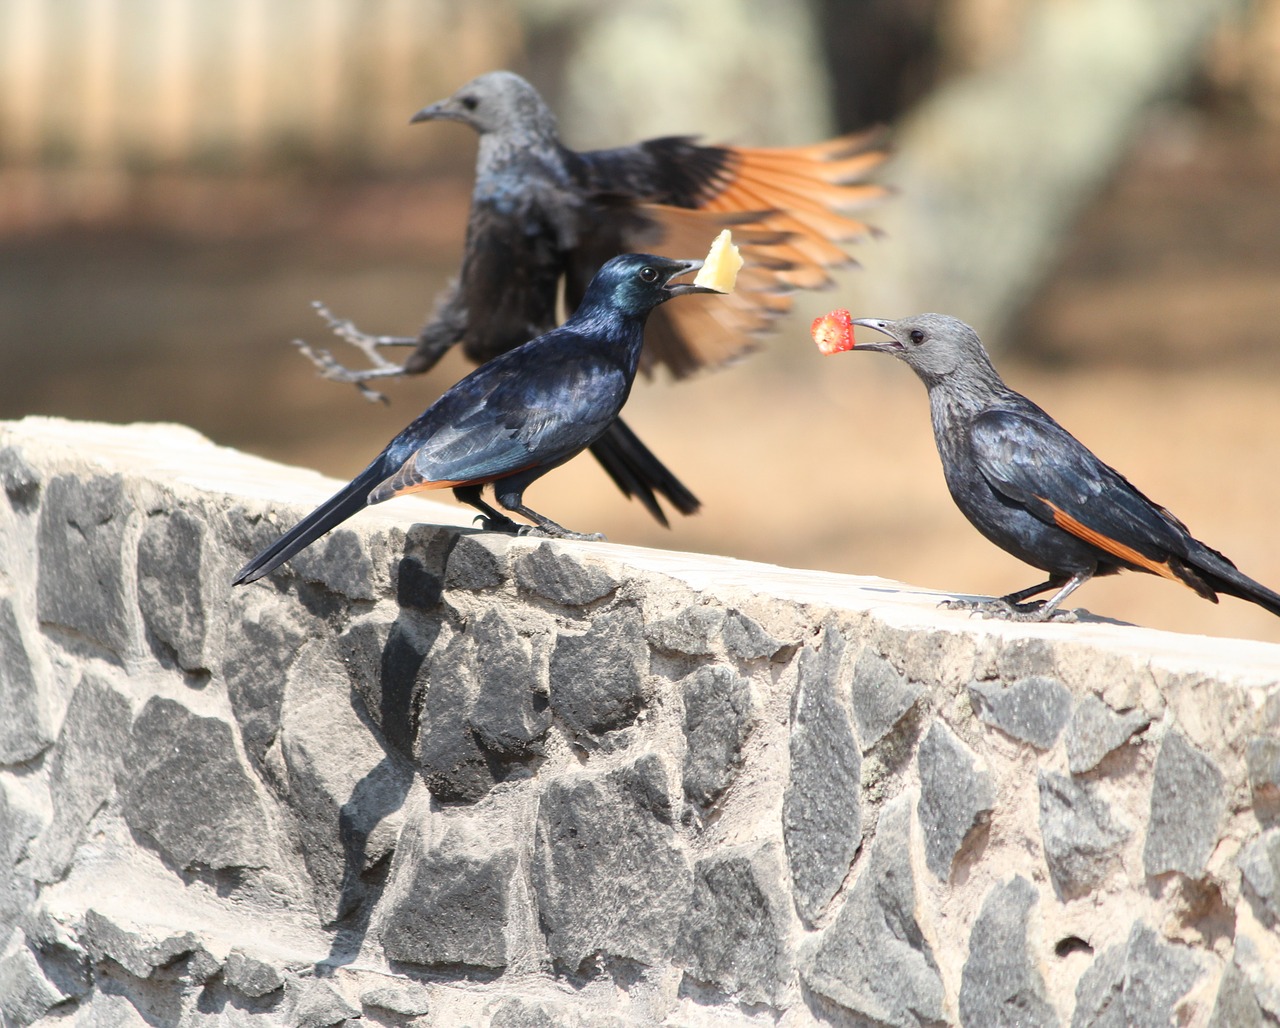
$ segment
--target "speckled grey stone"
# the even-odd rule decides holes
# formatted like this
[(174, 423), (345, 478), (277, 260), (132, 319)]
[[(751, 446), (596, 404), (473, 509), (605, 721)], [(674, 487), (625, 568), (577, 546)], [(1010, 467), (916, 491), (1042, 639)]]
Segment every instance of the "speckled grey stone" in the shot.
[(789, 779), (783, 798), (782, 818), (783, 836), (790, 864), (796, 909), (810, 924), (822, 913), (845, 879), (862, 839), (861, 782), (861, 751), (849, 715), (839, 697), (847, 694), (847, 680), (841, 681), (840, 669), (845, 649), (844, 639), (835, 627), (828, 624), (817, 649), (807, 645), (798, 657), (798, 681), (792, 698)]
[(387, 1011), (406, 1018), (420, 1017), (428, 1013), (431, 1007), (426, 989), (422, 987), (402, 986), (384, 986), (367, 989), (360, 994), (360, 1001), (365, 1006)]
[(0, 712), (0, 764), (15, 764), (30, 760), (48, 747), (55, 738), (46, 684), (37, 678), (27, 651), (27, 642), (21, 629), (13, 603), (9, 597), (0, 597)]
[(1193, 879), (1201, 874), (1215, 844), (1226, 805), (1223, 775), (1214, 762), (1194, 747), (1177, 731), (1169, 730), (1165, 735), (1155, 762), (1148, 828), (1143, 853), (1145, 874), (1155, 875), (1175, 870)]
[(8, 1028), (25, 1028), (40, 1019), (55, 1006), (68, 998), (43, 972), (35, 956), (26, 945), (19, 945), (0, 958), (0, 1022)]
[(652, 622), (646, 626), (646, 635), (654, 647), (661, 651), (689, 656), (708, 656), (714, 654), (725, 627), (726, 613), (722, 607), (703, 604), (695, 604), (687, 607), (672, 617)]
[(1128, 742), (1134, 735), (1147, 727), (1151, 721), (1150, 716), (1138, 709), (1117, 713), (1094, 694), (1088, 694), (1080, 701), (1071, 718), (1065, 737), (1069, 770), (1076, 775), (1086, 773), (1097, 767), (1106, 756)]
[(684, 680), (683, 691), (685, 713), (684, 730), (687, 742), (683, 779), (684, 792), (690, 802), (703, 809), (713, 805), (733, 781), (743, 762), (742, 749), (754, 725), (754, 707), (750, 680), (740, 678), (733, 669), (722, 665), (705, 665)]
[(995, 800), (995, 790), (991, 776), (973, 752), (940, 720), (935, 720), (919, 746), (917, 757), (921, 786), (917, 811), (924, 839), (926, 865), (935, 876), (944, 881), (949, 879), (953, 862), (970, 832), (992, 812)]
[(520, 757), (528, 753), (550, 728), (552, 719), (548, 703), (546, 681), (533, 659), (531, 643), (521, 637), (509, 619), (498, 610), (490, 610), (479, 617), (468, 629), (475, 643), (474, 658), (476, 694), (469, 721), (486, 749), (506, 757)]
[(916, 918), (918, 900), (910, 856), (911, 795), (905, 793), (884, 805), (867, 859), (832, 925), (802, 950), (802, 974), (811, 989), (870, 1023), (895, 1028), (943, 1028), (948, 1022), (944, 988), (936, 960)]
[(1028, 918), (1038, 898), (1035, 887), (1025, 878), (1016, 875), (1011, 880), (995, 885), (988, 891), (969, 937), (969, 954), (963, 968), (959, 998), (960, 1022), (966, 1028), (1056, 1028), (1061, 1022), (1047, 997), (1044, 980), (1028, 947)]
[(479, 590), (496, 588), (506, 581), (510, 562), (511, 538), (499, 533), (460, 533), (448, 556), (444, 578), (444, 586), (448, 589)]
[(1101, 884), (1120, 861), (1121, 849), (1130, 832), (1114, 818), (1107, 803), (1091, 788), (1068, 777), (1043, 770), (1038, 773), (1040, 828), (1047, 862), (1056, 893), (1062, 899), (1071, 899), (1085, 894)]
[(610, 595), (618, 588), (619, 582), (599, 564), (579, 559), (568, 550), (545, 541), (535, 549), (519, 554), (514, 563), (515, 580), (520, 588), (561, 605), (577, 607), (585, 606)]
[(283, 987), (284, 978), (280, 971), (267, 962), (247, 954), (239, 949), (231, 949), (223, 965), (223, 978), (229, 988), (251, 998), (260, 998), (270, 994)]
[(1233, 962), (1229, 962), (1223, 971), (1214, 1005), (1207, 1028), (1264, 1028), (1263, 1014), (1252, 987), (1244, 973)]
[(361, 1011), (351, 1004), (328, 980), (321, 978), (291, 979), (287, 985), (283, 1016), (283, 1022), (293, 1028), (327, 1028), (344, 1023), (347, 1019), (360, 1017)]
[(475, 802), (488, 793), (496, 780), (485, 753), (471, 726), (469, 718), (474, 700), (475, 685), (470, 666), (472, 642), (467, 635), (456, 635), (445, 644), (434, 649), (430, 657), (429, 686), (422, 700), (419, 727), (414, 749), (414, 757), (432, 794), (444, 802)]
[(923, 686), (900, 673), (887, 659), (868, 646), (863, 649), (855, 663), (852, 676), (852, 706), (858, 738), (865, 752), (890, 733), (903, 717), (911, 710), (923, 693)]
[(1072, 697), (1070, 691), (1055, 678), (1039, 675), (1032, 675), (1018, 680), (1007, 686), (998, 681), (974, 681), (969, 686), (970, 699), (979, 719), (999, 729), (1008, 735), (1043, 750), (1053, 746), (1071, 714)]
[(563, 633), (557, 638), (550, 660), (550, 701), (553, 712), (571, 731), (585, 736), (599, 735), (631, 724), (646, 704), (649, 693), (645, 678), (649, 661), (639, 611), (629, 605), (595, 616), (585, 633)]
[(725, 619), (722, 635), (724, 644), (730, 656), (745, 661), (760, 659), (765, 657), (774, 658), (790, 644), (768, 633), (755, 619), (735, 610), (730, 610)]
[(1174, 1012), (1176, 1004), (1193, 985), (1202, 972), (1200, 961), (1185, 947), (1166, 943), (1152, 928), (1135, 921), (1126, 940), (1101, 952), (1079, 980), (1076, 990), (1076, 1004), (1071, 1023), (1072, 1028), (1164, 1028), (1175, 1023)]
[(1280, 925), (1280, 828), (1272, 828), (1262, 833), (1244, 847), (1237, 858), (1248, 895), (1254, 903), (1254, 908), (1260, 921), (1273, 929)]
[(204, 583), (213, 576), (206, 574), (205, 524), (187, 510), (153, 512), (146, 518), (137, 549), (137, 583), (139, 608), (154, 645), (172, 654), (179, 666), (190, 671), (207, 670), (212, 660), (205, 648), (210, 616), (204, 593)]

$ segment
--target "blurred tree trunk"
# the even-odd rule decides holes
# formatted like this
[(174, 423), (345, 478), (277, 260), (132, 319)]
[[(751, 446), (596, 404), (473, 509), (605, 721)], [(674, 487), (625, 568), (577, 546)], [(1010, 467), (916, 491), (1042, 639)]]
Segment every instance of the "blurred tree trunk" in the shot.
[[(986, 339), (999, 344), (1001, 332), (1049, 269), (1063, 237), (1079, 213), (1123, 158), (1144, 113), (1156, 100), (1176, 94), (1199, 65), (1208, 40), (1221, 20), (1244, 5), (1236, 0), (1030, 0), (1017, 29), (1017, 44), (1005, 58), (979, 71), (942, 84), (911, 112), (894, 136), (896, 156), (883, 177), (901, 191), (872, 217), (888, 238), (858, 249), (865, 268), (842, 279), (841, 298), (862, 315), (893, 318), (926, 311), (950, 313), (974, 324)], [(806, 300), (805, 311), (825, 306)]]

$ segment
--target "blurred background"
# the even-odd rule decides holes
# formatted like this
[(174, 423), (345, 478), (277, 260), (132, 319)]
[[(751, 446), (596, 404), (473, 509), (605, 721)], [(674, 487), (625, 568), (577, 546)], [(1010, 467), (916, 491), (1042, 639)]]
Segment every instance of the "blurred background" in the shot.
[[(82, 419), (185, 422), (224, 444), (347, 479), (467, 366), (450, 357), (430, 377), (390, 384), (385, 408), (320, 378), (289, 342), (298, 337), (342, 351), (309, 307), (318, 298), (368, 331), (413, 335), (458, 264), (476, 139), (459, 125), (409, 126), (411, 113), (485, 70), (507, 66), (528, 76), (559, 114), (563, 138), (578, 149), (679, 132), (746, 144), (796, 144), (878, 123), (889, 128), (895, 156), (881, 176), (897, 193), (869, 214), (886, 236), (861, 245), (835, 291), (801, 300), (795, 317), (749, 361), (684, 383), (639, 383), (627, 413), (636, 430), (705, 502), (703, 513), (663, 529), (621, 497), (589, 458), (579, 458), (530, 490), (532, 505), (575, 529), (604, 531), (611, 540), (887, 578), (950, 591), (1000, 594), (1038, 581), (1038, 573), (987, 544), (957, 514), (945, 492), (920, 384), (898, 362), (864, 355), (821, 358), (808, 339), (808, 319), (836, 305), (881, 318), (937, 309), (979, 327), (1006, 377), (1247, 573), (1279, 589), (1280, 405), (1280, 0), (712, 0), (618, 4), (589, 0), (0, 0), (0, 418), (42, 413)], [(1087, 586), (1075, 599), (1101, 615), (1182, 631), (1280, 641), (1280, 620), (1240, 600), (1214, 606), (1163, 580), (1131, 574)]]

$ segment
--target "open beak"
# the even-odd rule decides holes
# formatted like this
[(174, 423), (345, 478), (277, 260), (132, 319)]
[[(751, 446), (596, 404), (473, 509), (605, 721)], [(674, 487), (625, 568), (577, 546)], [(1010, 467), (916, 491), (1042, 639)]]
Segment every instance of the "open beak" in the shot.
[(856, 346), (855, 350), (865, 350), (878, 352), (897, 353), (902, 352), (906, 349), (902, 344), (893, 334), (889, 327), (891, 322), (884, 319), (863, 318), (865, 319), (853, 319), (850, 324), (875, 330), (889, 337), (888, 341), (876, 343), (861, 343)]
[[(697, 293), (714, 293), (719, 294), (717, 290), (702, 286), (698, 286), (691, 283), (673, 283), (669, 281), (664, 288), (668, 295), (672, 297)], [(703, 266), (704, 260), (698, 259), (696, 260), (687, 260), (676, 262), (682, 265), (681, 269), (673, 273), (671, 279), (699, 269)]]

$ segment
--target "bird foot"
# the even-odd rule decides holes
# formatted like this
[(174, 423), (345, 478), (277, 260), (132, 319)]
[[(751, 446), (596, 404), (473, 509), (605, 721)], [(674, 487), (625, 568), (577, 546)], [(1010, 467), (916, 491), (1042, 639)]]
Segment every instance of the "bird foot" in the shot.
[(356, 371), (339, 364), (327, 350), (313, 348), (303, 340), (295, 338), (294, 343), (304, 355), (315, 364), (322, 377), (332, 381), (354, 384), (366, 399), (373, 402), (389, 403), (388, 397), (367, 385), (366, 380), (373, 377), (388, 377), (371, 375), (366, 372)]
[(482, 514), (476, 516), (473, 521), (481, 530), (498, 532), (513, 535), (520, 535), (529, 526), (523, 526), (509, 518), (502, 516), (487, 516)]
[(302, 340), (294, 340), (295, 344), (318, 368), (322, 376), (333, 381), (354, 384), (366, 398), (372, 401), (388, 402), (386, 396), (365, 384), (372, 379), (404, 376), (405, 370), (401, 365), (387, 360), (379, 353), (378, 346), (413, 345), (417, 340), (404, 337), (376, 336), (362, 332), (348, 319), (339, 319), (321, 301), (313, 301), (312, 306), (334, 334), (344, 341), (360, 350), (370, 360), (371, 368), (356, 370), (342, 365), (326, 350), (313, 348)]
[(580, 533), (565, 529), (559, 526), (552, 527), (533, 525), (531, 526), (520, 526), (517, 534), (524, 537), (541, 538), (553, 538), (574, 541), (581, 541), (602, 542), (607, 541), (604, 533)]
[(1073, 623), (1077, 621), (1076, 611), (1051, 608), (1046, 610), (1044, 600), (1023, 604), (1016, 604), (1001, 598), (989, 600), (964, 600), (958, 599), (946, 600), (939, 604), (940, 609), (968, 611), (982, 618), (1030, 623), (1037, 623), (1055, 621), (1062, 623)]

